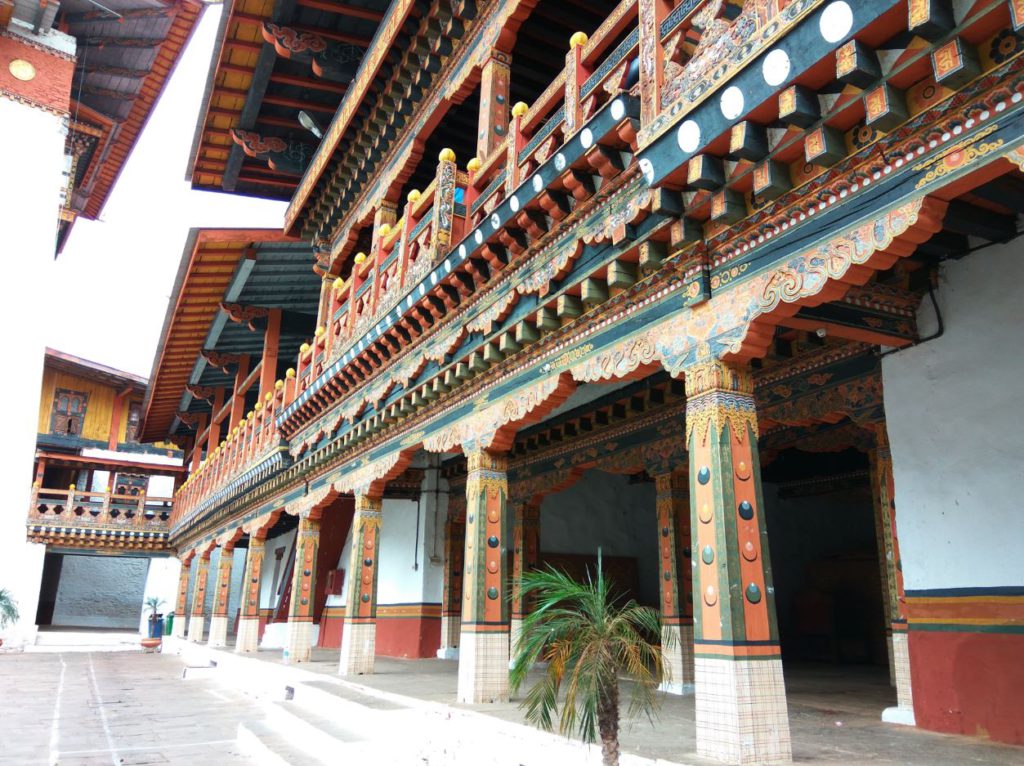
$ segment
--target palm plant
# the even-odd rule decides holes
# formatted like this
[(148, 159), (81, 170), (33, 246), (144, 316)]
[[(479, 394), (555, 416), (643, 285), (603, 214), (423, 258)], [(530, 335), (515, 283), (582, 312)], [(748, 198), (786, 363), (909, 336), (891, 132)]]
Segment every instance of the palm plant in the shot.
[[(510, 673), (511, 688), (518, 690), (526, 680), (529, 669), (540, 660), (548, 663), (543, 676), (528, 692), (522, 704), (528, 721), (547, 731), (552, 730), (552, 716), (559, 713), (559, 732), (565, 736), (576, 732), (585, 742), (594, 743), (599, 733), (604, 766), (616, 766), (619, 761), (619, 675), (624, 675), (633, 682), (628, 714), (632, 717), (644, 713), (649, 719), (657, 707), (656, 689), (662, 678), (661, 648), (657, 639), (660, 634), (660, 618), (658, 612), (614, 593), (603, 573), (599, 549), (595, 579), (589, 575), (584, 584), (553, 568), (522, 574), (521, 598), (533, 600), (534, 608), (525, 619)], [(559, 712), (559, 693), (565, 682), (565, 697)]]
[(166, 601), (155, 596), (152, 596), (145, 599), (144, 605), (150, 612), (149, 620), (151, 621), (155, 620), (159, 609)]
[(8, 589), (0, 589), (0, 628), (5, 628), (9, 625), (15, 623), (19, 618), (19, 613), (16, 600)]

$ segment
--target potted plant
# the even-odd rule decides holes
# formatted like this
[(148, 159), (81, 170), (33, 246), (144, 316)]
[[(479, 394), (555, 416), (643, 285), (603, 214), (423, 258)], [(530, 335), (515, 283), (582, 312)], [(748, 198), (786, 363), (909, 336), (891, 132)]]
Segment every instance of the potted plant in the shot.
[[(10, 591), (4, 588), (0, 590), (0, 629), (3, 629), (16, 622), (19, 618), (19, 612), (17, 607), (17, 603)], [(0, 637), (0, 648), (3, 644), (3, 639)]]
[(151, 596), (146, 599), (144, 603), (146, 608), (150, 611), (148, 620), (149, 624), (148, 636), (142, 638), (141, 643), (144, 649), (151, 650), (161, 645), (162, 641), (162, 621), (161, 616), (158, 611), (165, 601), (155, 596)]

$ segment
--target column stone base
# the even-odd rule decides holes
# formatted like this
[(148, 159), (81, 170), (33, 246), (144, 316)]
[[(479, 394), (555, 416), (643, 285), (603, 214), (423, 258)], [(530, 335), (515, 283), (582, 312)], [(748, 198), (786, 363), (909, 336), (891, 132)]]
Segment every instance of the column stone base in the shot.
[(895, 676), (897, 696), (897, 706), (888, 708), (883, 711), (882, 718), (884, 722), (913, 726), (917, 725), (913, 705), (908, 639), (907, 633), (903, 631), (893, 631), (892, 638), (892, 668)]
[(375, 622), (350, 622), (346, 620), (343, 628), (339, 664), (339, 674), (344, 676), (370, 674), (374, 673), (375, 646), (376, 626)]
[(510, 624), (510, 665), (516, 658), (518, 651), (518, 644), (523, 628), (523, 618), (512, 618)]
[(214, 616), (211, 618), (209, 631), (208, 644), (210, 647), (217, 648), (225, 647), (227, 643), (228, 617), (224, 616)]
[(463, 630), (460, 641), (457, 702), (476, 704), (484, 703), (508, 702), (510, 697), (509, 690), (508, 665), (510, 636), (507, 631), (488, 633), (476, 633)]
[(893, 637), (891, 631), (887, 633), (887, 648), (889, 668), (890, 686), (895, 687), (896, 685), (896, 677), (895, 662), (893, 642)]
[(693, 640), (693, 625), (669, 625), (662, 626), (663, 663), (665, 670), (665, 679), (659, 686), (659, 690), (666, 693), (680, 695), (686, 695), (694, 693)]
[(175, 613), (172, 630), (172, 637), (180, 639), (184, 639), (186, 635), (187, 623), (187, 617), (185, 614)]
[(187, 641), (198, 643), (203, 640), (204, 629), (205, 625), (203, 615), (193, 615), (188, 624)]
[(791, 739), (781, 659), (710, 658), (695, 657), (697, 755), (733, 764), (786, 764), (792, 761)]
[(254, 617), (240, 617), (238, 624), (235, 651), (239, 653), (252, 653), (258, 651), (259, 623), (259, 619)]
[(441, 646), (437, 652), (437, 657), (441, 659), (458, 659), (459, 655), (459, 644), (461, 632), (461, 622), (459, 616), (454, 616), (442, 614), (441, 623)]
[(287, 631), (283, 656), (283, 662), (288, 663), (296, 663), (309, 662), (311, 655), (311, 646), (312, 626), (311, 622), (289, 620), (287, 624)]

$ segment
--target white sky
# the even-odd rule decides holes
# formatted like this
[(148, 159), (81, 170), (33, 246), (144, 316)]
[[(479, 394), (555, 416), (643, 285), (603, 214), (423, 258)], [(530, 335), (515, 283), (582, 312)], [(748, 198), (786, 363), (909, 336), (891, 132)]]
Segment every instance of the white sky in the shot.
[(184, 177), (222, 5), (209, 6), (124, 169), (98, 221), (77, 220), (64, 250), (57, 260), (50, 305), (60, 307), (47, 313), (46, 344), (52, 348), (148, 377), (187, 232), (192, 227), (282, 227), (285, 204), (238, 196), (192, 191)]

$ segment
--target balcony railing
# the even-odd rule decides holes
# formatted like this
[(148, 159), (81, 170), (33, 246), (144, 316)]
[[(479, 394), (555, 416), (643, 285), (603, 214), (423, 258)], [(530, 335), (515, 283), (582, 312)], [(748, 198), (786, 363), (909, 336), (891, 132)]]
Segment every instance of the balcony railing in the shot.
[(142, 495), (126, 495), (107, 492), (81, 492), (72, 487), (68, 489), (57, 489), (33, 487), (28, 517), (28, 525), (58, 525), (66, 528), (89, 529), (115, 529), (135, 531), (169, 532), (173, 498)]
[[(456, 169), (454, 153), (442, 151), (434, 180), (423, 190), (411, 191), (396, 223), (381, 222), (380, 211), (374, 211), (375, 224), (370, 252), (355, 254), (355, 265), (347, 280), (335, 279), (324, 323), (297, 356), (297, 386), (287, 402), (302, 395), (340, 357), (342, 366), (359, 365), (359, 377), (377, 367), (372, 343), (397, 324), (406, 337), (418, 335), (475, 290), (475, 286), (487, 281), (486, 271), (502, 269), (510, 256), (522, 250), (515, 238), (500, 231), (498, 247), (484, 247), (478, 256), (453, 264), (444, 262), (454, 246), (493, 214), (494, 210), (612, 98), (635, 87), (638, 43), (637, 6), (634, 0), (624, 0), (592, 37), (575, 35), (565, 67), (531, 107), (516, 104), (506, 139), (486, 158), (471, 158), (464, 173)], [(553, 202), (545, 207), (554, 220), (561, 220), (570, 210)], [(532, 213), (525, 210), (512, 225), (530, 229)], [(572, 193), (570, 178), (565, 188)]]
[(281, 447), (281, 436), (275, 424), (275, 416), (294, 398), (297, 383), (295, 370), (289, 369), (285, 380), (276, 382), (274, 391), (266, 393), (265, 398), (236, 425), (180, 487), (174, 498), (174, 509), (171, 519), (172, 527), (191, 518), (198, 509), (219, 491), (276, 452)]

